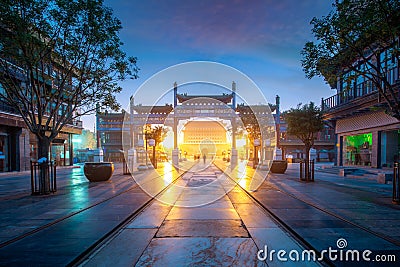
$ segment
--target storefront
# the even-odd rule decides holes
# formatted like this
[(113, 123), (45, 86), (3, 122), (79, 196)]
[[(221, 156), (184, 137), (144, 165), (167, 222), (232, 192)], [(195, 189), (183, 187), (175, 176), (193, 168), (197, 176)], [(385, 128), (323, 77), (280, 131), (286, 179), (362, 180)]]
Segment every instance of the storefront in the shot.
[(26, 130), (18, 127), (4, 126), (0, 126), (0, 172), (5, 172), (26, 170), (29, 165), (29, 153), (28, 140)]
[(0, 133), (0, 172), (4, 172), (8, 171), (8, 162), (9, 158), (8, 147), (8, 134), (4, 133)]
[(393, 167), (393, 163), (399, 160), (400, 152), (400, 140), (399, 135), (400, 123), (394, 118), (389, 116), (383, 112), (372, 112), (374, 113), (365, 114), (338, 120), (336, 124), (336, 132), (339, 141), (337, 145), (338, 150), (337, 159), (338, 165), (345, 166), (370, 166), (375, 168), (388, 167)]
[(390, 131), (382, 131), (381, 136), (381, 166), (384, 167), (393, 167), (393, 163), (396, 161), (399, 161), (400, 157), (400, 137), (399, 130), (394, 130)]
[(371, 166), (372, 146), (372, 133), (367, 133), (363, 134), (344, 136), (343, 148), (344, 154), (344, 165), (367, 166)]
[(67, 140), (59, 139), (54, 139), (51, 145), (50, 154), (50, 160), (54, 160), (56, 162), (57, 166), (65, 166), (70, 165), (70, 159), (69, 146)]
[[(72, 134), (64, 133), (59, 133), (57, 137), (52, 142), (50, 146), (49, 152), (49, 156), (50, 160), (54, 160), (58, 166), (66, 166), (74, 164), (71, 159), (73, 159)], [(30, 135), (31, 159), (37, 159), (38, 148), (38, 144), (36, 136), (31, 133)]]

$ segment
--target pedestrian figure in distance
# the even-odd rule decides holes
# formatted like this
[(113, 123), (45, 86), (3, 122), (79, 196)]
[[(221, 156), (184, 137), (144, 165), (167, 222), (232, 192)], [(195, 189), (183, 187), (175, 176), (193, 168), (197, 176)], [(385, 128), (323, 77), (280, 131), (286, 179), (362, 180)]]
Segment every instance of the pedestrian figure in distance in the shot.
[(203, 162), (205, 165), (206, 159), (206, 154), (203, 154)]

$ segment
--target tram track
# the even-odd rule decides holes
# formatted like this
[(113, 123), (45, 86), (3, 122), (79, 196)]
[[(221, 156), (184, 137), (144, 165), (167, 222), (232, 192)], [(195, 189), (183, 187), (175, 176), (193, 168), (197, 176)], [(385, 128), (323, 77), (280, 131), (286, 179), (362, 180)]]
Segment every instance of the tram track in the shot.
[[(67, 266), (76, 266), (83, 262), (87, 257), (110, 240), (116, 235), (131, 221), (137, 216), (157, 198), (172, 186), (187, 173), (193, 168), (174, 175), (174, 179), (153, 197), (151, 197), (140, 206), (132, 213), (124, 219), (116, 226), (105, 234), (71, 261)], [(254, 192), (250, 192), (240, 185), (239, 180), (235, 177), (230, 177), (229, 173), (225, 173), (223, 169), (216, 164), (213, 165), (223, 173), (239, 188), (250, 198), (268, 215), (272, 218), (274, 222), (282, 228), (291, 237), (305, 249), (315, 251), (318, 257), (320, 256), (317, 248), (286, 222), (280, 215), (275, 213), (268, 204), (263, 203), (263, 200), (254, 195)], [(278, 191), (294, 201), (300, 202), (308, 206), (332, 217), (352, 227), (361, 230), (400, 247), (400, 242), (357, 224), (327, 209), (284, 190), (274, 185), (269, 183), (268, 187), (272, 190)], [(92, 204), (78, 211), (71, 213), (23, 234), (4, 242), (0, 244), (0, 248), (6, 247), (16, 242), (24, 239), (45, 230), (81, 213), (91, 209), (138, 188), (140, 184), (135, 184), (130, 187), (112, 196)], [(157, 175), (145, 182), (151, 183), (164, 175), (174, 172), (173, 168), (172, 170), (162, 175)], [(321, 264), (327, 266), (336, 266), (330, 260), (324, 257)], [(239, 179), (247, 178), (253, 178), (248, 174)], [(229, 192), (226, 193), (229, 198)]]
[[(108, 250), (107, 247), (109, 246), (113, 247), (112, 242), (120, 235), (129, 230), (127, 230), (126, 225), (135, 224), (136, 216), (148, 212), (147, 208), (151, 209), (156, 200), (162, 198), (162, 194), (177, 183), (179, 179), (183, 179), (183, 184), (179, 185), (190, 191), (194, 188), (200, 188), (218, 180), (218, 177), (221, 173), (219, 168), (214, 164), (209, 164), (208, 166), (197, 170), (195, 164), (192, 168), (186, 171), (150, 200), (129, 220), (128, 220), (117, 229), (117, 228), (105, 239), (90, 250), (82, 254), (82, 257), (68, 266), (84, 266), (89, 263), (89, 267), (96, 265), (96, 259), (92, 263), (93, 257), (96, 258), (98, 254)], [(182, 218), (180, 216), (173, 218), (177, 215), (171, 215), (171, 209), (177, 208), (185, 208), (192, 207), (195, 209), (212, 203), (219, 200), (226, 195), (226, 191), (221, 183), (223, 194), (210, 202), (207, 200), (202, 204), (195, 202), (197, 201), (191, 202), (194, 206), (180, 206), (177, 202), (181, 201), (186, 202), (181, 197), (189, 192), (184, 189), (175, 193), (172, 198), (173, 204), (169, 204), (170, 208), (167, 213), (161, 216), (163, 218), (155, 225), (159, 225), (152, 235), (154, 239), (183, 238), (183, 239), (188, 238), (189, 239), (198, 237), (207, 238), (212, 237), (208, 234), (199, 236), (195, 235), (179, 233), (166, 233), (165, 223), (175, 221), (194, 221), (198, 220), (203, 221), (206, 223), (212, 221), (211, 217), (208, 216), (197, 218), (198, 219), (186, 217)], [(150, 246), (151, 240), (142, 247), (138, 261), (134, 263), (142, 267), (140, 260)], [(244, 223), (239, 217), (236, 219), (228, 219), (225, 215), (223, 218), (217, 220), (230, 221), (241, 220), (241, 226), (250, 237), (250, 235)], [(218, 234), (216, 237), (222, 237), (238, 238), (237, 234), (232, 236), (231, 232), (228, 236)], [(139, 229), (143, 229), (141, 225), (144, 222), (139, 222), (137, 226)], [(214, 175), (214, 170), (211, 170), (214, 166), (217, 171)], [(239, 238), (245, 238), (248, 236), (241, 236)], [(167, 218), (170, 216), (174, 217), (172, 218)], [(130, 226), (128, 229), (132, 229)]]
[[(66, 266), (78, 266), (88, 259), (88, 257), (114, 237), (128, 224), (144, 210), (154, 202), (157, 198), (171, 187), (188, 172), (190, 171), (190, 169), (184, 171), (181, 173), (165, 187), (155, 195), (153, 196), (141, 206), (134, 212), (124, 220), (95, 243), (83, 252), (77, 257)], [(156, 178), (162, 177), (161, 175)], [(151, 180), (155, 180), (155, 178)], [(138, 186), (140, 185), (136, 185), (136, 187)]]
[[(376, 237), (384, 240), (392, 244), (400, 247), (400, 242), (392, 238), (367, 228), (361, 225), (355, 223), (323, 207), (317, 205), (309, 201), (305, 200), (278, 187), (269, 183), (268, 187), (281, 193), (291, 198), (308, 206), (318, 210), (325, 214), (331, 216), (340, 221), (350, 225), (355, 228), (365, 232), (372, 235)], [(226, 175), (239, 187), (253, 200), (268, 214), (281, 226), (297, 241), (306, 249), (315, 251), (320, 258), (319, 250), (309, 242), (300, 234), (288, 224), (278, 215), (268, 207), (258, 198), (251, 193), (243, 187), (234, 179), (227, 174)], [(336, 266), (332, 261), (325, 257), (323, 257), (323, 264), (330, 266)], [(246, 178), (251, 179), (252, 177), (246, 174), (242, 179)], [(216, 166), (223, 172), (223, 171), (217, 164)]]
[[(122, 191), (116, 194), (94, 203), (86, 207), (79, 210), (66, 215), (60, 218), (54, 220), (46, 224), (40, 226), (34, 229), (19, 235), (1, 243), (0, 244), (0, 249), (4, 248), (10, 245), (22, 240), (35, 234), (39, 233), (64, 221), (80, 214), (91, 209), (107, 202), (122, 195), (130, 192), (140, 187), (140, 185), (136, 183), (129, 188)], [(150, 182), (159, 178), (165, 175), (173, 172), (173, 170), (168, 172), (161, 175), (156, 176), (150, 180), (145, 182)], [(184, 174), (180, 174), (175, 180), (181, 176)], [(132, 219), (131, 215), (127, 220)], [(143, 208), (140, 206), (139, 211)]]
[[(278, 216), (267, 207), (260, 201), (249, 192), (234, 179), (225, 173), (225, 174), (231, 181), (235, 183), (235, 186), (239, 187), (242, 191), (258, 205), (264, 212), (270, 216), (272, 220), (284, 230), (306, 250), (312, 250), (316, 252), (319, 259), (320, 255), (317, 249), (308, 242), (292, 228), (287, 224)], [(334, 264), (325, 258), (323, 258), (323, 262), (318, 262), (324, 266), (335, 266)], [(220, 169), (223, 174), (224, 170), (217, 165), (214, 165), (219, 169)], [(246, 175), (246, 177), (251, 179), (252, 177)], [(278, 187), (274, 189), (279, 190)], [(226, 193), (229, 195), (229, 192)]]
[[(212, 164), (220, 171), (221, 171), (219, 175), (216, 174), (217, 181), (220, 174), (224, 175), (228, 178), (233, 182), (231, 190), (226, 190), (225, 188), (225, 193), (233, 204), (235, 202), (229, 197), (229, 193), (234, 187), (238, 186), (246, 195), (248, 197), (254, 201), (255, 205), (259, 206), (259, 207), (265, 214), (271, 218), (274, 223), (278, 226), (292, 238), (302, 247), (308, 250), (312, 250), (316, 252), (319, 259), (318, 250), (303, 238), (291, 228), (282, 220), (276, 215), (272, 212), (256, 198), (233, 179), (229, 175), (225, 174), (221, 168), (215, 164)], [(124, 224), (121, 224), (119, 228), (114, 230), (108, 237), (100, 242), (96, 246), (82, 254), (82, 256), (79, 260), (74, 262), (71, 266), (80, 266), (90, 259), (91, 255), (103, 249), (114, 238), (124, 231), (123, 227), (132, 222), (135, 218), (138, 215), (145, 209), (151, 205), (156, 198), (158, 196), (167, 190), (171, 186), (176, 183), (179, 179), (183, 178), (184, 174), (183, 174), (172, 182), (172, 183), (156, 196), (150, 200), (139, 210), (132, 216), (130, 220), (126, 220)], [(317, 262), (323, 266), (336, 266), (324, 258), (323, 258), (322, 262)], [(242, 224), (250, 236), (246, 226)], [(154, 235), (157, 236), (159, 228)], [(148, 248), (149, 244), (148, 244), (144, 250)], [(163, 223), (165, 222), (165, 218)]]

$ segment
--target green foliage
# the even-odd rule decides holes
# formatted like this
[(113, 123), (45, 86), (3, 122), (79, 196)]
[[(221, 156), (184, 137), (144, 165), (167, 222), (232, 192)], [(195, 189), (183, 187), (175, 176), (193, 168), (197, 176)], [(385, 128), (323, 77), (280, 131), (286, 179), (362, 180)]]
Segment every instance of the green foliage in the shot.
[[(346, 72), (352, 71), (353, 75), (346, 77), (352, 81), (358, 76), (363, 76), (373, 83), (385, 100), (388, 106), (388, 112), (396, 118), (400, 118), (399, 99), (395, 94), (393, 87), (387, 80), (387, 66), (377, 64), (378, 60), (394, 58), (399, 62), (400, 51), (396, 41), (400, 34), (400, 2), (396, 0), (338, 0), (333, 4), (334, 10), (322, 18), (313, 18), (311, 23), (313, 27), (312, 32), (316, 40), (315, 42), (307, 42), (302, 51), (302, 66), (307, 78), (322, 76), (332, 87), (336, 89), (337, 78)], [(389, 52), (383, 59), (381, 53), (389, 48)]]
[(305, 145), (307, 152), (307, 156), (309, 150), (314, 144), (315, 134), (324, 129), (324, 125), (321, 110), (312, 102), (309, 103), (302, 106), (300, 104), (295, 108), (291, 108), (290, 110), (283, 113), (283, 117), (287, 124), (287, 132), (289, 135), (293, 135), (300, 139)]
[(91, 132), (90, 130), (84, 129), (82, 131), (81, 138), (82, 142), (80, 146), (82, 148), (84, 148), (95, 149), (96, 147), (97, 146), (95, 133)]
[(138, 70), (136, 66), (136, 58), (127, 56), (122, 49), (122, 43), (118, 36), (121, 25), (120, 21), (112, 15), (112, 10), (104, 6), (102, 0), (3, 0), (0, 4), (1, 21), (0, 26), (0, 83), (4, 90), (0, 96), (2, 100), (16, 108), (24, 119), (31, 132), (35, 134), (40, 140), (46, 138), (52, 141), (66, 124), (70, 124), (74, 118), (95, 112), (96, 104), (118, 110), (119, 106), (114, 96), (121, 91), (118, 81), (128, 78), (136, 78)]
[(154, 139), (155, 140), (155, 144), (156, 146), (164, 140), (167, 135), (168, 131), (168, 129), (162, 126), (157, 126), (153, 128), (150, 127), (150, 125), (148, 125), (146, 131), (145, 129), (145, 134), (146, 140), (150, 139)]

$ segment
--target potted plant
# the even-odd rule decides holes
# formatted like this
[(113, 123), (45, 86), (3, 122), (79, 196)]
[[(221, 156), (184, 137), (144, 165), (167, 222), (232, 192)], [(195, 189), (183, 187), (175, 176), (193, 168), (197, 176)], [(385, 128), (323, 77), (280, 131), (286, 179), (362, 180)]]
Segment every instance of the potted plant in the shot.
[(114, 166), (113, 162), (86, 162), (84, 166), (84, 173), (87, 179), (91, 182), (95, 182), (106, 181), (110, 179), (112, 175), (114, 170)]
[(270, 170), (273, 173), (277, 173), (284, 174), (287, 168), (287, 164), (288, 164), (286, 160), (273, 160), (272, 163)]

